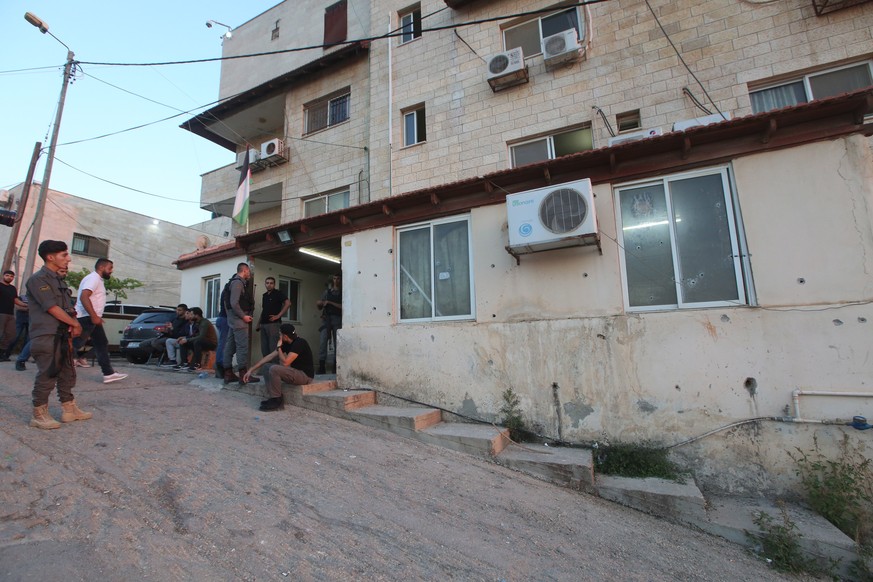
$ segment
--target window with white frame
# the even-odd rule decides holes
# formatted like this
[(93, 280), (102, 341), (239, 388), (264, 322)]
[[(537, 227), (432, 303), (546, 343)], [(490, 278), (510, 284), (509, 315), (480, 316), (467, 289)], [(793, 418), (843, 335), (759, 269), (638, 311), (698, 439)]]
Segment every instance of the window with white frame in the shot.
[(426, 141), (425, 104), (419, 104), (402, 112), (403, 118), (403, 142), (404, 146), (408, 146), (418, 144)]
[(547, 160), (582, 151), (593, 149), (592, 133), (590, 127), (583, 127), (509, 145), (510, 149), (512, 168)]
[(299, 290), (300, 282), (286, 277), (278, 277), (277, 283), (279, 292), (290, 301), (290, 307), (282, 318), (294, 322), (299, 321), (299, 307), (300, 295)]
[(220, 275), (216, 275), (204, 278), (204, 291), (203, 310), (205, 319), (213, 319), (217, 317), (220, 310), (220, 296), (222, 289), (221, 284)]
[(339, 91), (304, 105), (306, 133), (310, 133), (342, 123), (350, 118), (350, 90), (348, 87)]
[(759, 113), (833, 96), (863, 88), (873, 85), (873, 60), (808, 74), (789, 81), (750, 92), (751, 105), (754, 113)]
[(509, 50), (521, 46), (525, 59), (542, 53), (541, 43), (543, 39), (573, 28), (581, 42), (584, 37), (581, 14), (577, 6), (533, 19), (505, 28), (503, 32), (505, 50)]
[(741, 225), (738, 220), (727, 167), (718, 167), (615, 187), (615, 199), (619, 231), (626, 308), (635, 311), (747, 305), (751, 280)]
[(107, 239), (103, 239), (74, 232), (71, 247), (71, 253), (73, 254), (104, 258), (108, 257), (110, 241)]
[(349, 206), (350, 196), (350, 191), (347, 189), (342, 191), (321, 195), (304, 201), (304, 217), (310, 217), (350, 207)]
[(420, 4), (416, 4), (398, 12), (400, 27), (400, 43), (404, 44), (420, 37), (422, 33), (421, 14)]
[(397, 262), (400, 321), (455, 320), (473, 318), (473, 294), (470, 216), (448, 218), (402, 228), (397, 231)]

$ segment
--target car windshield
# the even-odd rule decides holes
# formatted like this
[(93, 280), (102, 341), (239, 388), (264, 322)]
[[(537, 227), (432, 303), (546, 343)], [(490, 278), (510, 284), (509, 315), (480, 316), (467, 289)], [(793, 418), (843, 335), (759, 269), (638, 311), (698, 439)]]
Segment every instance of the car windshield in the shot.
[(136, 317), (132, 324), (137, 324), (162, 323), (170, 321), (175, 317), (175, 311), (169, 311), (165, 312), (151, 312), (143, 313)]

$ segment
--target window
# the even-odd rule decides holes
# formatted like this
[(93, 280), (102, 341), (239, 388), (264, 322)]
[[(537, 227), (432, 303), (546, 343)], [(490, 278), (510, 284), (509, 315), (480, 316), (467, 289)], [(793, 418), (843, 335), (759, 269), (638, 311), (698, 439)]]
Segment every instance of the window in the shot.
[(328, 96), (327, 96), (304, 106), (305, 111), (306, 129), (306, 133), (311, 133), (332, 126), (336, 125), (349, 119), (350, 115), (350, 92), (348, 87), (336, 93)]
[(271, 32), (271, 41), (274, 40), (278, 39), (280, 35), (280, 29), (279, 24), (280, 20), (276, 20), (275, 25)]
[(642, 128), (640, 114), (639, 110), (634, 110), (616, 115), (616, 121), (618, 132), (624, 132)]
[(524, 22), (503, 30), (505, 50), (510, 50), (517, 47), (522, 47), (525, 58), (541, 54), (542, 50), (541, 40), (569, 29), (575, 29), (580, 40), (584, 37), (580, 25), (581, 20), (576, 7)]
[(405, 147), (426, 141), (425, 108), (424, 104), (420, 104), (409, 110), (403, 111), (403, 143)]
[(347, 0), (342, 0), (325, 8), (324, 23), (324, 44), (327, 45), (344, 42), (347, 37)]
[(400, 44), (409, 42), (420, 37), (422, 33), (421, 28), (421, 13), (420, 4), (417, 4), (398, 13), (400, 24)]
[(323, 195), (309, 199), (304, 202), (304, 217), (316, 216), (327, 212), (331, 212), (349, 207), (350, 190), (345, 190), (339, 192)]
[(110, 241), (106, 239), (102, 239), (82, 234), (74, 233), (72, 241), (71, 250), (72, 254), (83, 255), (101, 258), (108, 257), (109, 247)]
[(217, 317), (220, 310), (220, 295), (222, 290), (220, 276), (218, 275), (204, 278), (204, 291), (203, 311), (205, 319), (213, 319)]
[(786, 83), (750, 92), (752, 108), (754, 113), (758, 113), (789, 106), (805, 103), (811, 100), (829, 97), (852, 91), (873, 85), (873, 73), (871, 69), (873, 62), (867, 62), (810, 74)]
[(279, 277), (277, 282), (279, 291), (290, 300), (291, 304), (288, 310), (282, 318), (295, 322), (299, 321), (299, 302), (300, 298), (299, 287), (300, 283), (298, 281), (283, 277)]
[(512, 168), (547, 160), (578, 152), (592, 149), (593, 145), (591, 127), (585, 127), (516, 144), (510, 146)]
[(750, 281), (740, 227), (736, 221), (727, 167), (677, 175), (616, 188), (616, 203), (619, 226), (622, 269), (625, 281), (625, 303), (633, 311), (677, 308), (747, 305), (747, 291)]
[(471, 319), (473, 315), (473, 296), (470, 227), (470, 217), (456, 217), (404, 228), (398, 230), (398, 289), (401, 321)]

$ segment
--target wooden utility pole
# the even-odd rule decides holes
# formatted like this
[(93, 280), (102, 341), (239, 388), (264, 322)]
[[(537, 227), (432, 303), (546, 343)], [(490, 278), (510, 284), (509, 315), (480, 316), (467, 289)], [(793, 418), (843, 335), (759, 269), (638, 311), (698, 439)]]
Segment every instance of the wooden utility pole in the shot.
[(2, 266), (2, 272), (10, 269), (14, 258), (17, 252), (17, 245), (21, 222), (23, 220), (35, 169), (40, 153), (42, 145), (41, 142), (36, 142), (27, 174), (23, 184), (17, 211), (17, 215), (11, 232), (8, 245)]

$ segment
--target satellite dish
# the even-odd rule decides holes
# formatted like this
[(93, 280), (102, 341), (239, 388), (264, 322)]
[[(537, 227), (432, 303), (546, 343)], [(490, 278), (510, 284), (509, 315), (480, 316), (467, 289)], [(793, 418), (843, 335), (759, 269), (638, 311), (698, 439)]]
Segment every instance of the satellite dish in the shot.
[(198, 250), (202, 250), (208, 248), (211, 244), (209, 237), (205, 235), (199, 235), (196, 241), (196, 245)]

